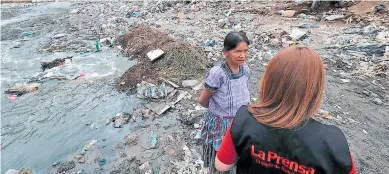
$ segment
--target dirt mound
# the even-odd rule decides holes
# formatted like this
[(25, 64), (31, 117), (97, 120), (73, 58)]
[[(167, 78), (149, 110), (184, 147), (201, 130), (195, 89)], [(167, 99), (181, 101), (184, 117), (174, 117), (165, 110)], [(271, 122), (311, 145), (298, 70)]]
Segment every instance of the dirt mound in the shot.
[(170, 38), (166, 33), (163, 33), (153, 29), (146, 25), (140, 25), (135, 28), (126, 32), (123, 36), (118, 38), (118, 44), (123, 47), (122, 48), (126, 56), (132, 58), (136, 57), (147, 58), (146, 56), (147, 52), (158, 48), (164, 50), (173, 42), (174, 42), (174, 39)]
[[(192, 78), (197, 78), (203, 75), (207, 68), (207, 60), (205, 54), (201, 48), (176, 40), (161, 32), (146, 25), (140, 25), (137, 27), (128, 31), (122, 36), (118, 38), (117, 44), (121, 46), (125, 55), (131, 58), (137, 58), (142, 62), (130, 68), (126, 71), (118, 81), (118, 87), (121, 91), (130, 92), (134, 92), (137, 83), (142, 81), (154, 82), (159, 80), (158, 77), (174, 78), (181, 80)], [(151, 62), (147, 56), (147, 53), (156, 49), (161, 49), (166, 53), (159, 59)]]
[(155, 66), (150, 62), (146, 61), (136, 64), (130, 68), (121, 76), (117, 82), (117, 86), (120, 91), (125, 91), (123, 92), (129, 91), (134, 92), (136, 85), (142, 81), (152, 81), (153, 79), (157, 79), (158, 75), (158, 74), (155, 70)]

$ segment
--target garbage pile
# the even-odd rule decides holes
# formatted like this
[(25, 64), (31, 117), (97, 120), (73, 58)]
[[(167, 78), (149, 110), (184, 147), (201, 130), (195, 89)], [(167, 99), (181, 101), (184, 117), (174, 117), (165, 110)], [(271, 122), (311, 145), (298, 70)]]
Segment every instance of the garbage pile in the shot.
[(140, 63), (130, 68), (119, 78), (117, 87), (121, 91), (134, 93), (138, 83), (145, 81), (151, 83), (155, 83), (159, 81), (160, 77), (173, 78), (177, 80), (184, 80), (188, 78), (193, 78), (198, 77), (204, 74), (207, 68), (207, 61), (205, 58), (204, 52), (198, 47), (176, 40), (163, 33), (151, 28), (146, 25), (140, 25), (135, 28), (126, 32), (125, 34), (117, 39), (118, 44), (124, 53), (131, 58), (138, 58)]
[(51, 68), (65, 64), (65, 62), (67, 59), (71, 61), (72, 61), (72, 57), (74, 56), (70, 56), (68, 57), (62, 58), (58, 58), (50, 62), (41, 62), (41, 68), (43, 72), (47, 69), (51, 69)]

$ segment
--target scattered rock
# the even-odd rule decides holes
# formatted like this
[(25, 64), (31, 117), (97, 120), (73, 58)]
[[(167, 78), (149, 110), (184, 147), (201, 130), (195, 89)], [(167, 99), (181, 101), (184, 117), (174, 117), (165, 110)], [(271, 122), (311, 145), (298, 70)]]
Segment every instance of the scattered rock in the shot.
[(194, 126), (195, 130), (196, 129), (200, 128), (200, 125), (195, 123)]
[(292, 10), (284, 10), (286, 11), (281, 11), (281, 15), (284, 17), (293, 17), (295, 15), (296, 11)]
[(368, 132), (367, 131), (363, 129), (363, 133), (368, 134)]
[(367, 96), (370, 96), (372, 94), (368, 91), (362, 91), (363, 94)]
[(111, 123), (111, 119), (107, 119), (106, 121), (106, 125), (110, 124)]
[(192, 87), (196, 86), (199, 82), (200, 81), (194, 80), (185, 80), (183, 81), (182, 82), (182, 86), (185, 87)]
[(135, 154), (131, 154), (128, 158), (129, 161), (131, 162), (135, 160), (136, 159), (136, 155)]
[(165, 103), (160, 103), (152, 102), (145, 105), (145, 107), (146, 107), (158, 115), (161, 115), (162, 114), (170, 108), (172, 106), (170, 106)]
[(22, 44), (21, 42), (17, 42), (11, 47), (14, 48), (20, 48)]
[(78, 155), (74, 157), (78, 162), (79, 163), (85, 163), (85, 157), (81, 156), (82, 155)]
[(64, 162), (60, 162), (57, 167), (58, 174), (59, 173), (61, 173), (72, 169), (75, 168), (75, 163), (72, 161), (68, 161)]
[(141, 113), (143, 116), (148, 116), (150, 114), (151, 110), (149, 109), (143, 109), (142, 108)]
[(127, 157), (127, 154), (126, 153), (122, 153), (121, 156), (123, 158)]
[(79, 171), (75, 174), (82, 174), (83, 172), (83, 170)]
[(124, 113), (120, 113), (116, 114), (116, 117), (112, 118), (112, 122), (114, 122), (113, 127), (116, 128), (122, 128), (123, 125), (128, 123), (130, 119), (130, 114), (128, 113), (122, 112)]
[(340, 79), (343, 83), (348, 83), (352, 81), (349, 79)]
[(92, 149), (92, 145), (93, 147), (97, 142), (98, 141), (94, 139), (92, 140), (91, 140), (85, 144), (83, 150), (86, 150), (87, 151)]
[(189, 150), (190, 149), (186, 146), (184, 146), (183, 149), (185, 151)]
[(69, 12), (71, 14), (76, 14), (80, 11), (78, 9), (74, 9)]
[(373, 102), (378, 105), (382, 105), (383, 103), (379, 98), (375, 98)]
[(124, 149), (124, 143), (122, 142), (121, 142), (117, 143), (117, 145), (115, 147), (116, 150), (120, 150)]
[(378, 94), (376, 94), (372, 92), (371, 91), (371, 96), (375, 98), (379, 97), (378, 96)]
[(138, 168), (140, 169), (142, 174), (153, 174), (152, 166), (150, 165), (149, 161), (147, 161)]
[(150, 159), (152, 157), (153, 153), (151, 150), (147, 150), (143, 152), (143, 158), (148, 159)]
[(138, 143), (138, 137), (137, 135), (133, 133), (130, 133), (128, 134), (124, 137), (125, 145), (137, 145)]
[(199, 131), (201, 130), (197, 131), (195, 137), (193, 138), (197, 140), (200, 139), (201, 139), (201, 131)]
[(112, 47), (113, 47), (113, 39), (109, 38), (104, 38), (100, 40), (100, 44), (101, 43), (107, 46)]
[(52, 38), (57, 39), (61, 38), (65, 36), (65, 34), (57, 34)]
[(12, 169), (10, 169), (6, 171), (5, 174), (19, 174), (20, 171), (18, 170)]
[(377, 36), (376, 35), (376, 40), (381, 41), (386, 41), (388, 44), (389, 40), (389, 31), (382, 31), (384, 32), (379, 32)]

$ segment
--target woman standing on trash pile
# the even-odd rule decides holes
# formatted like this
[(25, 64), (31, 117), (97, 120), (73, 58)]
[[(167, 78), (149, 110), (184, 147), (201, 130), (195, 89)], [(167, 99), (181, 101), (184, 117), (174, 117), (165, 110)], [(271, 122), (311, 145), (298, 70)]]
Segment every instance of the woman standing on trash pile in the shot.
[[(250, 78), (249, 70), (245, 63), (247, 56), (249, 41), (244, 31), (233, 31), (227, 35), (224, 41), (224, 54), (227, 60), (215, 66), (207, 73), (203, 91), (202, 92), (199, 99), (200, 104), (208, 109), (204, 116), (201, 137), (204, 141), (203, 148), (203, 160), (206, 167), (210, 167), (210, 173), (216, 172), (214, 165), (215, 157), (227, 128), (238, 109), (243, 105), (248, 105), (250, 102), (248, 86)], [(229, 173), (236, 173), (232, 169)]]
[(323, 63), (321, 58), (313, 49), (305, 47), (290, 47), (281, 51), (272, 58), (268, 65), (261, 82), (259, 103), (241, 107), (227, 131), (217, 155), (215, 166), (219, 171), (226, 171), (236, 165), (237, 173), (252, 174), (256, 173), (267, 174), (295, 173), (314, 174), (356, 174), (356, 169), (350, 153), (347, 141), (342, 131), (338, 127), (326, 125), (314, 120), (312, 116), (320, 109), (324, 87), (324, 81), (325, 72)]

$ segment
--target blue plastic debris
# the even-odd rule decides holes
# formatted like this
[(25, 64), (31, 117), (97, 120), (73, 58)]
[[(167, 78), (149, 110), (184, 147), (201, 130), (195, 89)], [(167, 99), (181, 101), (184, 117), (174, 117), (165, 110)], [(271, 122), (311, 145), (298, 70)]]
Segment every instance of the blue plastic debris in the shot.
[(216, 40), (208, 40), (206, 41), (201, 43), (201, 46), (211, 46), (212, 47), (216, 45), (217, 44)]
[(157, 135), (153, 135), (152, 137), (151, 144), (151, 148), (155, 148), (156, 147), (157, 139)]
[(22, 33), (24, 34), (22, 35), (26, 36), (30, 36), (34, 33), (30, 31), (27, 31)]
[(102, 166), (102, 165), (106, 164), (107, 160), (106, 159), (102, 159), (99, 161), (99, 165)]
[(138, 12), (133, 12), (132, 16), (135, 17), (140, 17), (141, 16), (141, 12), (137, 11)]

